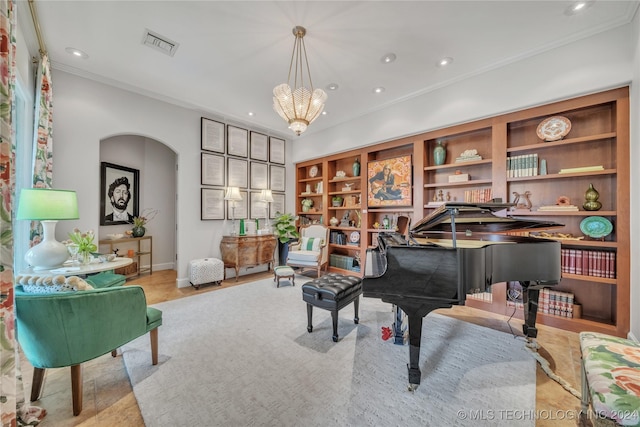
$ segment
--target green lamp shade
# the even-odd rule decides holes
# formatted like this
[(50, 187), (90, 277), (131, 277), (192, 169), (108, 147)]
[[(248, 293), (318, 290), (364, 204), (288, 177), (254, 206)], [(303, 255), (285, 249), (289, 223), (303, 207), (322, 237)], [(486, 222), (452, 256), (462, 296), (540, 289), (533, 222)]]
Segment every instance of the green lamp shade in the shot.
[(75, 191), (65, 190), (32, 188), (21, 190), (19, 202), (16, 217), (17, 220), (68, 220), (79, 219), (77, 197)]

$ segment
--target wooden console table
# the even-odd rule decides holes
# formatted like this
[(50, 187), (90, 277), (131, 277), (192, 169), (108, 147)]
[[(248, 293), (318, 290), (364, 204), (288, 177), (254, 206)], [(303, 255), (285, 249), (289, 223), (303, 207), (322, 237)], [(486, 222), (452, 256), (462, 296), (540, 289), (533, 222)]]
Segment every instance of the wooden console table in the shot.
[(226, 268), (234, 268), (236, 273), (236, 281), (238, 280), (239, 270), (242, 267), (250, 267), (268, 263), (268, 270), (270, 270), (274, 262), (274, 255), (277, 241), (274, 235), (248, 235), (246, 236), (223, 236), (220, 246), (221, 254), (225, 269), (225, 274), (224, 278), (226, 279)]
[[(135, 273), (125, 275), (127, 278), (137, 276), (143, 273), (147, 273), (152, 274), (152, 236), (146, 235), (142, 237), (129, 237), (118, 239), (103, 239), (99, 240), (99, 245), (109, 245), (109, 251), (105, 253), (113, 253), (114, 246), (120, 245), (125, 246), (128, 244), (136, 245), (136, 249), (132, 258), (132, 259), (137, 261), (137, 269)], [(141, 267), (141, 257), (148, 256), (149, 265), (146, 267)], [(127, 250), (120, 246), (119, 256), (126, 256)], [(144, 241), (148, 241), (145, 249), (140, 243)]]

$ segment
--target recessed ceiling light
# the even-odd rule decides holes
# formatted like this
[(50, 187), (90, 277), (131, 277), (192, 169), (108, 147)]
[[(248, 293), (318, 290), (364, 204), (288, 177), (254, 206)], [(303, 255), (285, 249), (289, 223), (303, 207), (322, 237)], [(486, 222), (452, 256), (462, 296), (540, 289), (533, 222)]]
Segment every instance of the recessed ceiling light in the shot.
[(249, 113), (248, 111), (248, 115), (250, 116), (254, 116), (254, 113), (250, 111)]
[(78, 49), (70, 47), (68, 47), (64, 50), (68, 53), (72, 55), (81, 58), (86, 59), (90, 56), (84, 52)]
[(390, 53), (383, 55), (381, 59), (381, 62), (386, 63), (390, 63), (395, 61), (396, 59), (396, 55), (393, 53)]
[(340, 86), (336, 83), (331, 83), (326, 86), (326, 88), (327, 90), (334, 91), (338, 89), (339, 87)]
[(587, 9), (592, 6), (595, 1), (596, 0), (580, 0), (582, 1), (577, 1), (568, 6), (564, 11), (565, 15), (572, 15), (584, 12)]
[(445, 57), (438, 61), (436, 65), (439, 67), (443, 67), (448, 65), (452, 63), (453, 62), (453, 58), (449, 57)]
[(322, 111), (321, 115), (326, 115), (329, 113), (326, 111)]
[(381, 93), (385, 91), (385, 88), (383, 87), (377, 87), (373, 89), (373, 92), (377, 94)]

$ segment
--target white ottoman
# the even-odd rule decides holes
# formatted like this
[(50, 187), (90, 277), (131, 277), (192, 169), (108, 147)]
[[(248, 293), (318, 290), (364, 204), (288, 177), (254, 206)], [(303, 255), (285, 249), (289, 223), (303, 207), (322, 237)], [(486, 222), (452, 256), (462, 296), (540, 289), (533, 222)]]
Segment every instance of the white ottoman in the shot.
[(277, 288), (280, 284), (280, 279), (285, 278), (290, 280), (293, 286), (295, 286), (295, 272), (291, 267), (287, 266), (277, 266), (273, 268), (274, 274), (274, 282), (278, 281), (277, 282)]
[(214, 283), (219, 286), (224, 278), (224, 264), (222, 260), (215, 258), (205, 258), (203, 259), (198, 259), (190, 261), (189, 268), (190, 283), (197, 289), (203, 284)]

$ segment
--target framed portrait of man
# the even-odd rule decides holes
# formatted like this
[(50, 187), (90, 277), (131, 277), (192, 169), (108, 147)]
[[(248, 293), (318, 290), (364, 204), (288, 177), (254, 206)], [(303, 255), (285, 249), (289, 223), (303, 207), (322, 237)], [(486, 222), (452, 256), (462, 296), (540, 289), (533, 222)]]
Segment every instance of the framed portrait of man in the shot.
[(139, 215), (139, 170), (106, 162), (101, 162), (101, 187), (100, 210), (100, 225), (132, 224), (134, 217)]
[(404, 206), (407, 207), (412, 206), (412, 177), (411, 156), (407, 155), (389, 159), (369, 161), (367, 171), (368, 186), (367, 203), (368, 207)]

